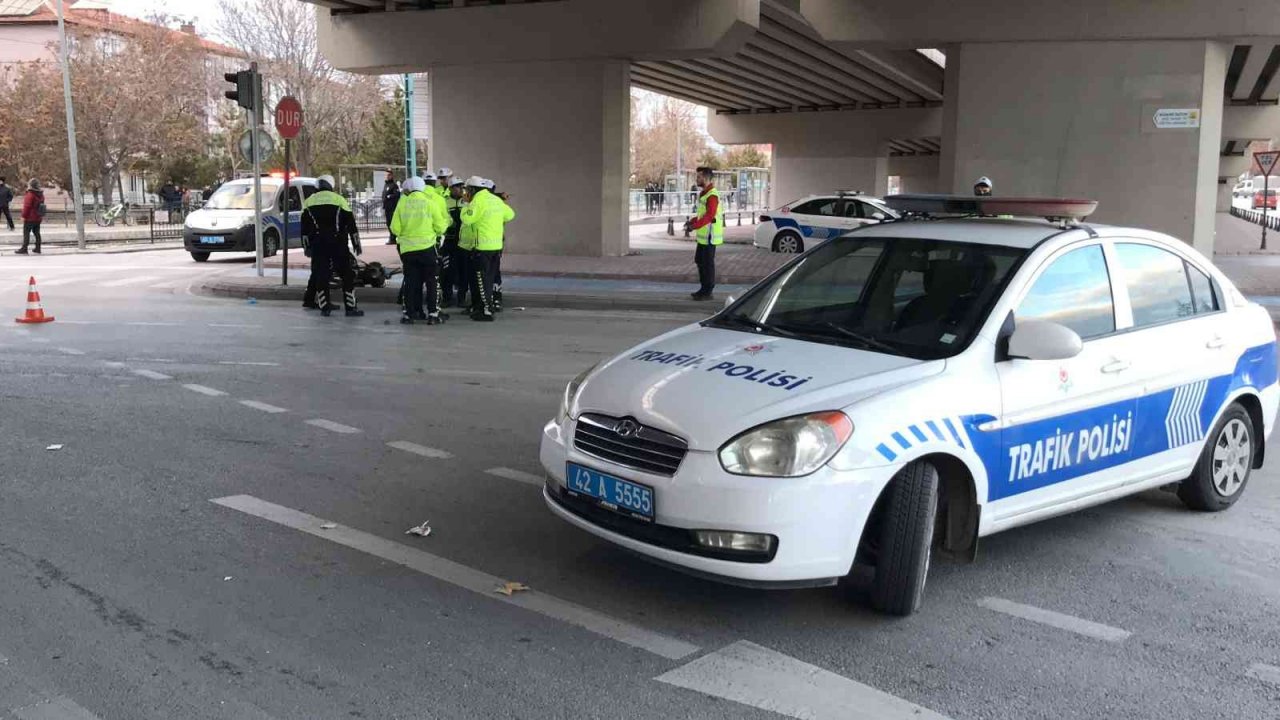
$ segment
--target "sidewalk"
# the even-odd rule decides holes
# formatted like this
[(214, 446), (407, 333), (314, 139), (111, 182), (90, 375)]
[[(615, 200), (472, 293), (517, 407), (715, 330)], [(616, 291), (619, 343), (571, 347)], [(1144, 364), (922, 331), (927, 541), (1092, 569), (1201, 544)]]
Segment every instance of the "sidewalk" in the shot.
[[(96, 246), (101, 243), (130, 241), (145, 244), (151, 242), (151, 228), (147, 225), (100, 227), (94, 224), (92, 220), (88, 220), (85, 230), (87, 240), (90, 246)], [(46, 246), (57, 246), (74, 245), (79, 241), (74, 224), (67, 226), (44, 223), (41, 227), (42, 244)], [(19, 247), (22, 242), (22, 225), (18, 221), (15, 230), (0, 229), (0, 247), (8, 246)], [(157, 244), (169, 240), (156, 240)]]

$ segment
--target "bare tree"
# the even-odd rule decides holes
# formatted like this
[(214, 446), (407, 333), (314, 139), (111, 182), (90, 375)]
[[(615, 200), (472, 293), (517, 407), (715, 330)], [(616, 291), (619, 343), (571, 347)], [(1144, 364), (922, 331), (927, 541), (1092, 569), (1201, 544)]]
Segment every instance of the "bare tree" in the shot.
[(639, 183), (652, 181), (663, 185), (666, 176), (676, 170), (677, 143), (680, 147), (679, 155), (685, 169), (693, 169), (701, 159), (706, 159), (710, 149), (706, 138), (697, 121), (698, 113), (705, 113), (705, 109), (688, 102), (668, 97), (652, 95), (636, 99), (637, 109), (645, 111), (633, 115), (632, 140), (632, 173)]

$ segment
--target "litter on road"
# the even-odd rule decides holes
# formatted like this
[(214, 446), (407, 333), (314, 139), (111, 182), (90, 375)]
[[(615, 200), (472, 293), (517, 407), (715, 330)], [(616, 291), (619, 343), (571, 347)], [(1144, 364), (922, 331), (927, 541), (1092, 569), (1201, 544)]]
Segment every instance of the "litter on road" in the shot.
[(508, 581), (503, 584), (503, 586), (496, 588), (495, 592), (510, 596), (517, 592), (522, 592), (530, 590), (528, 586), (519, 582)]
[(417, 526), (412, 527), (404, 533), (408, 535), (415, 535), (423, 537), (426, 537), (430, 535), (432, 531), (428, 520)]
[(327, 529), (335, 529), (338, 525), (335, 523), (325, 523), (320, 526), (321, 529), (329, 530)]
[(47, 445), (46, 450), (49, 451), (57, 451), (63, 449), (64, 445), (62, 444), (52, 444), (48, 446)]

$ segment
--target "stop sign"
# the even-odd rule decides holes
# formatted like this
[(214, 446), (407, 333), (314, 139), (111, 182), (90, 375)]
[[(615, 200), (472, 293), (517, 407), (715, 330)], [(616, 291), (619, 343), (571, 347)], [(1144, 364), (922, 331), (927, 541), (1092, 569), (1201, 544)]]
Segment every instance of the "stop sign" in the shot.
[(275, 109), (275, 126), (280, 136), (284, 139), (293, 139), (298, 135), (303, 123), (303, 114), (302, 107), (298, 100), (290, 96), (284, 96), (278, 103)]

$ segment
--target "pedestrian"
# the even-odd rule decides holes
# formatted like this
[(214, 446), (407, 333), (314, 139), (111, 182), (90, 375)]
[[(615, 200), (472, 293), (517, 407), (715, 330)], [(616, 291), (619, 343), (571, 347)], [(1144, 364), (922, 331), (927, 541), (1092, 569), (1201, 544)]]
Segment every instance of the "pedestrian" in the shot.
[[(393, 215), (397, 204), (401, 196), (401, 190), (392, 171), (387, 169), (382, 194), (382, 205), (384, 216), (384, 221), (389, 232)], [(391, 234), (386, 244), (391, 245), (397, 244), (395, 235)]]
[(32, 178), (24, 195), (21, 217), (23, 221), (23, 242), (21, 248), (14, 253), (24, 255), (28, 254), (28, 246), (31, 235), (35, 236), (35, 244), (31, 254), (41, 254), (41, 224), (47, 211), (40, 181), (36, 178)]
[(978, 179), (974, 184), (973, 191), (975, 196), (992, 196), (993, 184), (989, 177), (983, 176)]
[(487, 322), (494, 321), (493, 286), (497, 256), (503, 248), (504, 224), (514, 219), (514, 210), (490, 191), (491, 182), (477, 176), (473, 176), (466, 181), (470, 201), (460, 215), (463, 228), (471, 228), (474, 233), (474, 249), (471, 254), (471, 271), (474, 277), (472, 290), (480, 310), (472, 315), (473, 320)]
[[(391, 228), (396, 235), (404, 270), (405, 301), (401, 324), (411, 324), (424, 319), (428, 325), (442, 324), (449, 316), (440, 313), (438, 303), (439, 284), (438, 275), (438, 244), (448, 226), (448, 214), (437, 191), (421, 178), (409, 178), (403, 185), (402, 196), (394, 214)], [(424, 284), (426, 309), (424, 313)]]
[(171, 178), (160, 189), (158, 194), (163, 203), (163, 209), (167, 212), (172, 212), (180, 208), (182, 197), (182, 193)]
[(334, 178), (328, 174), (317, 178), (319, 190), (309, 197), (303, 205), (302, 220), (303, 242), (311, 257), (311, 274), (308, 291), (314, 288), (315, 296), (313, 303), (318, 306), (323, 316), (328, 317), (337, 306), (329, 301), (330, 280), (336, 272), (341, 278), (345, 315), (349, 317), (363, 316), (364, 312), (358, 309), (354, 291), (354, 271), (348, 249), (348, 241), (357, 257), (362, 254), (358, 228), (348, 201), (334, 191)]
[(203, 188), (201, 192), (201, 200), (206, 203), (210, 198), (214, 192), (214, 188), (210, 185), (206, 184)]
[(700, 288), (690, 296), (695, 300), (707, 300), (711, 299), (715, 283), (715, 256), (716, 248), (723, 243), (724, 217), (724, 210), (718, 190), (714, 187), (714, 169), (704, 166), (696, 169), (697, 188), (701, 189), (697, 199), (697, 217), (685, 223), (685, 232), (694, 231), (696, 240), (695, 264), (698, 269)]
[(446, 209), (450, 217), (450, 224), (444, 235), (443, 252), (448, 264), (448, 271), (443, 273), (442, 286), (442, 307), (450, 307), (456, 305), (464, 308), (467, 296), (464, 269), (463, 253), (460, 249), (461, 211), (465, 206), (464, 198), (464, 180), (457, 178), (450, 181), (446, 200)]
[(0, 213), (2, 213), (10, 231), (15, 230), (15, 225), (10, 210), (10, 206), (14, 198), (14, 194), (12, 188), (6, 184), (6, 178), (0, 176)]

